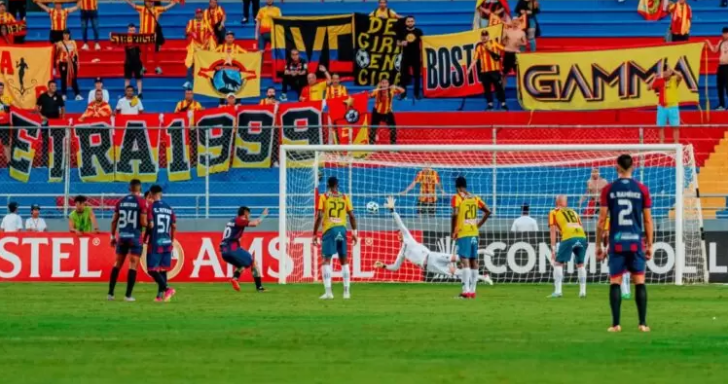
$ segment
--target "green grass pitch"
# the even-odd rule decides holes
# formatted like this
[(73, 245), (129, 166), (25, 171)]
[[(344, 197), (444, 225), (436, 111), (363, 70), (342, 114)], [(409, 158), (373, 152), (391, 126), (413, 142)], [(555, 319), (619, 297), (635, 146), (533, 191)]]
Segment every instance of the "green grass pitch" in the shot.
[(119, 283), (116, 302), (105, 301), (105, 284), (0, 284), (0, 376), (3, 383), (81, 384), (88, 383), (367, 383), (582, 383), (727, 383), (728, 356), (728, 288), (720, 286), (650, 286), (648, 320), (653, 333), (638, 334), (634, 300), (623, 302), (623, 333), (607, 334), (610, 318), (606, 285), (590, 285), (587, 300), (577, 299), (577, 286), (566, 286), (563, 300), (546, 299), (552, 288), (546, 285), (501, 285), (479, 288), (478, 300), (454, 300), (458, 285), (353, 284), (353, 300), (341, 300), (341, 285), (335, 285), (335, 301), (320, 301), (321, 285), (269, 285), (267, 294), (255, 294), (250, 283), (239, 294), (224, 284), (179, 284), (174, 302), (152, 303), (154, 285), (138, 284), (135, 304), (118, 300), (126, 286)]

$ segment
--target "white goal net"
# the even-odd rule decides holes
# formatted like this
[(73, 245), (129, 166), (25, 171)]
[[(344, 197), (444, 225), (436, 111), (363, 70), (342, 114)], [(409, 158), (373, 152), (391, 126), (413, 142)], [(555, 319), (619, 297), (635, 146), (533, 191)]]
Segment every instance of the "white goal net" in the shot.
[[(353, 281), (390, 282), (435, 282), (454, 281), (446, 276), (426, 272), (406, 260), (397, 271), (374, 269), (374, 261), (393, 264), (401, 247), (396, 225), (390, 212), (383, 206), (387, 195), (397, 199), (397, 211), (414, 237), (432, 251), (452, 253), (454, 243), (450, 239), (451, 197), (455, 193), (454, 180), (461, 175), (467, 179), (469, 191), (481, 197), (494, 213), (481, 229), (479, 248), (481, 272), (490, 274), (496, 283), (546, 283), (552, 281), (551, 251), (547, 218), (557, 195), (568, 195), (570, 206), (579, 213), (590, 241), (587, 253), (586, 267), (589, 282), (607, 282), (608, 276), (607, 263), (596, 262), (594, 242), (598, 210), (598, 197), (587, 194), (587, 183), (595, 171), (609, 183), (616, 178), (616, 157), (627, 152), (633, 156), (636, 166), (633, 176), (648, 186), (652, 194), (655, 226), (654, 258), (648, 262), (647, 281), (653, 284), (706, 283), (708, 277), (702, 235), (702, 215), (697, 190), (697, 175), (691, 146), (669, 145), (562, 145), (428, 146), (282, 146), (280, 166), (280, 218), (279, 227), (282, 249), (280, 283), (320, 282), (320, 249), (312, 246), (315, 198), (326, 191), (326, 180), (333, 175), (339, 179), (339, 190), (351, 198), (358, 225), (360, 243), (353, 245), (350, 234), (347, 243)], [(523, 206), (528, 206), (528, 215), (536, 221), (539, 230), (526, 232), (512, 232), (513, 221), (523, 215)], [(565, 281), (577, 282), (576, 269), (572, 262), (565, 269)], [(339, 265), (334, 261), (334, 277), (338, 277)], [(415, 187), (406, 192), (413, 182)]]

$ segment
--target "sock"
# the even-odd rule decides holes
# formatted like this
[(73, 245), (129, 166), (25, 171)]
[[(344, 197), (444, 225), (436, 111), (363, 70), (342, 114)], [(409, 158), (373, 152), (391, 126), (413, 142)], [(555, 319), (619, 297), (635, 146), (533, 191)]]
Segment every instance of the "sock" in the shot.
[(462, 293), (469, 293), (470, 287), (470, 281), (472, 276), (470, 268), (464, 267), (466, 268), (462, 268)]
[(580, 293), (585, 294), (586, 294), (586, 284), (587, 274), (585, 268), (586, 267), (581, 266), (583, 267), (577, 268), (579, 285), (580, 287)]
[(620, 325), (621, 298), (620, 284), (610, 284), (610, 303), (612, 314), (612, 326), (616, 326)]
[(128, 273), (127, 286), (126, 293), (126, 297), (132, 297), (132, 292), (136, 281), (137, 271), (135, 270), (130, 269)]
[(149, 275), (154, 279), (158, 286), (158, 290), (157, 297), (161, 297), (164, 291), (163, 287), (164, 283), (160, 273), (157, 271), (149, 271)]
[(342, 265), (342, 276), (344, 292), (347, 293), (350, 291), (350, 278), (351, 276), (350, 271), (350, 267), (347, 263), (346, 265)]
[(478, 280), (479, 270), (477, 269), (471, 269), (471, 274), (470, 287), (469, 289), (471, 293), (476, 293), (476, 288)]
[(638, 311), (639, 325), (646, 325), (647, 300), (647, 293), (645, 284), (639, 284), (635, 286), (635, 299)]
[(262, 289), (262, 280), (257, 268), (255, 267), (253, 267), (251, 271), (254, 281), (257, 291)]
[(329, 295), (331, 291), (332, 268), (330, 264), (324, 264), (322, 267), (323, 283), (325, 288), (325, 292)]
[(622, 280), (621, 291), (623, 295), (629, 295), (630, 293), (630, 274), (626, 272), (623, 276)]
[(554, 275), (554, 293), (557, 294), (562, 294), (562, 290), (563, 270), (563, 266), (554, 266), (553, 277)]
[(167, 271), (159, 271), (160, 275), (162, 278), (164, 285), (164, 290), (166, 291), (168, 288), (168, 282), (167, 275)]
[(245, 268), (241, 267), (235, 269), (233, 275), (233, 279), (237, 280), (239, 279), (241, 274), (244, 269)]
[(109, 288), (108, 295), (109, 295), (113, 296), (114, 294), (115, 286), (117, 282), (120, 270), (118, 267), (114, 266), (111, 271), (111, 274), (109, 284)]
[(530, 41), (529, 39), (530, 47), (530, 52), (536, 52), (536, 41), (535, 39), (531, 39)]

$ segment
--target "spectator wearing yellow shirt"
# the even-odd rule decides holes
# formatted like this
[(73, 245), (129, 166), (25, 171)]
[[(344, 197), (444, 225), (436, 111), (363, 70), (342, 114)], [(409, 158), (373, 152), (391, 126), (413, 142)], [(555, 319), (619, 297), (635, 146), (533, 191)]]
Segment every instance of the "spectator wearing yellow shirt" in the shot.
[(348, 96), (348, 92), (347, 87), (340, 83), (340, 74), (335, 73), (330, 76), (330, 81), (327, 82), (326, 94), (325, 99), (333, 99)]
[(9, 123), (9, 113), (13, 102), (12, 97), (4, 92), (4, 84), (0, 81), (0, 142), (2, 143), (4, 155), (6, 160), (9, 159), (10, 151), (10, 143), (11, 133)]
[(216, 43), (221, 44), (225, 37), (225, 30), (226, 14), (223, 8), (219, 6), (217, 0), (209, 0), (209, 6), (204, 12), (204, 19), (213, 31), (216, 39)]
[(278, 100), (276, 100), (276, 91), (274, 87), (268, 87), (266, 91), (266, 97), (260, 100), (260, 105), (275, 105), (279, 104)]
[(176, 104), (175, 113), (195, 111), (199, 111), (204, 110), (202, 106), (198, 101), (194, 100), (194, 95), (193, 90), (189, 88), (185, 90), (185, 94), (184, 99)]
[(299, 101), (319, 101), (324, 100), (325, 93), (327, 86), (327, 84), (331, 82), (331, 76), (323, 65), (319, 66), (319, 71), (324, 73), (326, 80), (319, 80), (316, 74), (310, 72), (307, 76), (307, 84), (302, 90)]
[(241, 53), (247, 53), (247, 51), (238, 45), (235, 41), (235, 34), (231, 31), (227, 31), (224, 43), (217, 46), (214, 51), (218, 52), (225, 53), (229, 55)]
[(393, 10), (389, 8), (387, 0), (379, 0), (378, 4), (378, 8), (371, 12), (369, 16), (374, 17), (385, 19), (400, 19), (401, 17)]
[(264, 51), (266, 42), (271, 43), (271, 32), (273, 20), (274, 17), (282, 17), (281, 9), (273, 5), (273, 0), (266, 0), (266, 5), (259, 10), (256, 17), (255, 38), (258, 42), (258, 50)]
[(110, 117), (112, 114), (112, 110), (109, 104), (103, 100), (103, 90), (96, 90), (94, 96), (94, 101), (88, 104), (86, 111), (82, 115), (79, 119), (79, 122), (83, 122), (86, 118), (99, 118)]

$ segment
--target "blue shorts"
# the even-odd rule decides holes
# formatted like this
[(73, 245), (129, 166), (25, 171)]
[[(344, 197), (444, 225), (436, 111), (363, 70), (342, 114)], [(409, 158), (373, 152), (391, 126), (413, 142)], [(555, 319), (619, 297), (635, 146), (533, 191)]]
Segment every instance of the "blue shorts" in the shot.
[(151, 271), (168, 271), (171, 267), (172, 252), (158, 253), (150, 252), (146, 254), (147, 265), (147, 269)]
[(615, 277), (620, 276), (627, 271), (634, 275), (644, 275), (646, 268), (646, 260), (643, 251), (638, 251), (636, 252), (610, 252), (608, 266), (609, 264), (609, 271), (610, 277)]
[(246, 268), (251, 266), (253, 262), (252, 255), (246, 250), (242, 248), (236, 248), (234, 249), (229, 247), (227, 248), (221, 248), (222, 256), (223, 260), (229, 264), (233, 265), (237, 268)]
[(140, 256), (143, 250), (143, 246), (138, 238), (134, 238), (132, 239), (117, 239), (116, 254), (125, 256), (128, 255)]
[(565, 264), (572, 260), (572, 253), (574, 256), (574, 263), (578, 265), (584, 263), (585, 259), (588, 242), (586, 238), (577, 237), (564, 240), (559, 244), (555, 260), (560, 263)]
[(325, 232), (322, 237), (322, 256), (325, 258), (332, 258), (334, 254), (338, 254), (339, 258), (343, 259), (347, 257), (347, 231), (345, 227), (333, 227)]
[(675, 127), (680, 127), (680, 121), (679, 106), (667, 107), (663, 107), (658, 105), (657, 110), (657, 121), (656, 125), (659, 127), (664, 127), (668, 126)]
[(460, 258), (471, 259), (478, 259), (478, 248), (479, 238), (476, 236), (457, 238), (457, 254)]

